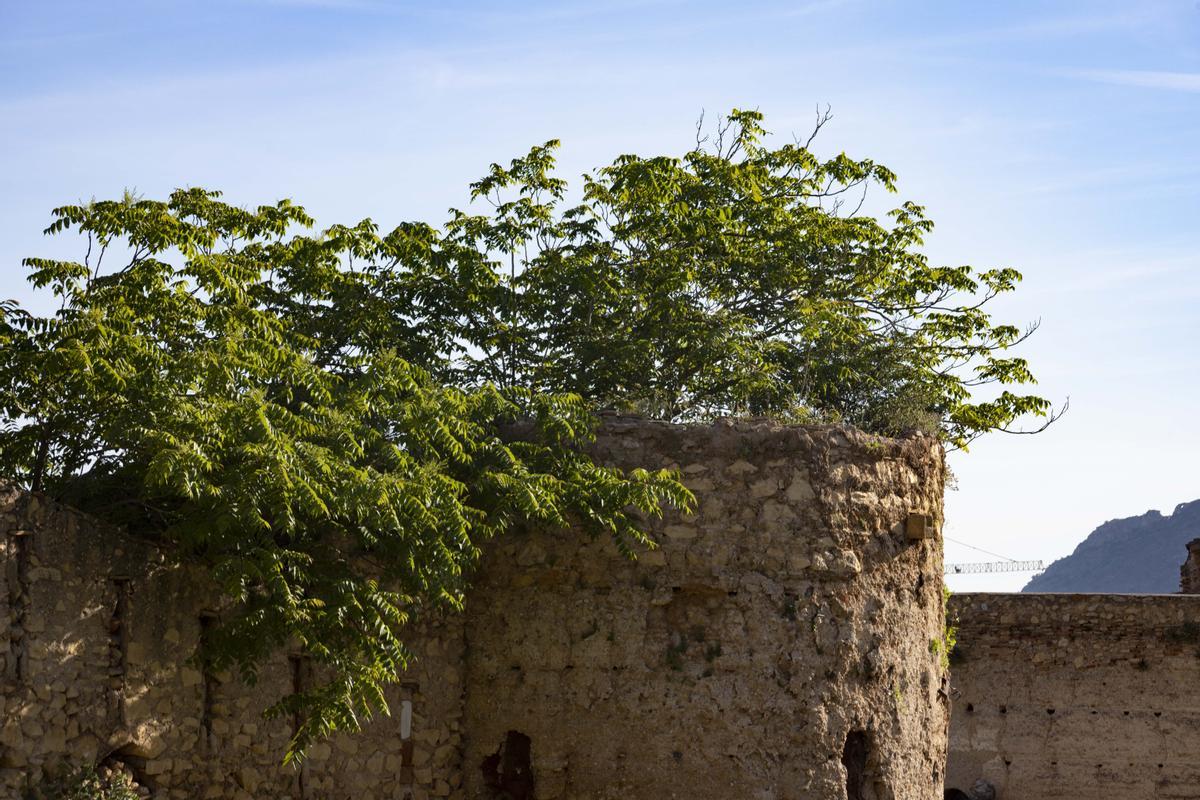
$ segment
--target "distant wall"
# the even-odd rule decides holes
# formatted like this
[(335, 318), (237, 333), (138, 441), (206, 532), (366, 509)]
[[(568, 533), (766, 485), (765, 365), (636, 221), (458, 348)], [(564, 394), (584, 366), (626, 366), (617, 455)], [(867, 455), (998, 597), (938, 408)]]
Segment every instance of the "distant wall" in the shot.
[(946, 786), (967, 790), (981, 776), (996, 786), (998, 800), (1056, 800), (1073, 797), (1104, 797), (1128, 800), (1200, 797), (1200, 636), (1200, 596), (1150, 595), (961, 594), (951, 597), (950, 618), (957, 619), (959, 648), (952, 669), (953, 703)]
[(1181, 592), (1185, 594), (1200, 594), (1200, 539), (1194, 539), (1187, 544), (1187, 557), (1181, 568)]
[[(316, 745), (302, 771), (278, 766), (295, 721), (261, 719), (262, 708), (309, 678), (301, 654), (279, 653), (251, 689), (226, 674), (207, 675), (187, 664), (198, 650), (214, 596), (201, 576), (169, 567), (154, 549), (26, 492), (0, 491), (0, 656), (1, 662), (0, 797), (17, 797), (24, 784), (65, 763), (121, 761), (160, 797), (223, 800), (288, 797), (357, 800), (452, 798), (529, 798), (917, 800), (940, 799), (948, 708), (943, 673), (929, 643), (942, 632), (940, 527), (943, 468), (941, 449), (930, 437), (883, 440), (838, 428), (790, 428), (752, 423), (688, 427), (610, 419), (595, 446), (598, 459), (615, 465), (679, 466), (701, 502), (696, 514), (649, 522), (663, 546), (633, 562), (621, 558), (607, 540), (590, 541), (576, 532), (511, 534), (488, 548), (465, 613), (409, 633), (419, 660), (390, 697), (394, 715), (373, 721), (363, 733)], [(910, 520), (928, 520), (928, 538), (913, 541), (907, 533)], [(401, 730), (405, 702), (412, 711), (411, 735)]]

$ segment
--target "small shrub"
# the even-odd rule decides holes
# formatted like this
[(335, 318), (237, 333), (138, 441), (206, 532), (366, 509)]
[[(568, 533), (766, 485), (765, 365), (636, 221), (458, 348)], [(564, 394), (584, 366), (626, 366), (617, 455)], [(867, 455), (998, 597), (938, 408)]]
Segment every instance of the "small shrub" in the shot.
[(782, 617), (789, 621), (795, 621), (797, 617), (797, 601), (795, 597), (790, 595), (786, 595), (780, 612)]
[(41, 786), (26, 792), (26, 800), (141, 800), (137, 785), (131, 776), (122, 770), (103, 767), (99, 770), (90, 766), (74, 769), (58, 779), (48, 781)]
[(949, 601), (951, 593), (948, 587), (943, 587), (943, 606), (945, 618), (944, 628), (941, 639), (932, 639), (930, 643), (930, 652), (940, 656), (940, 661), (943, 671), (948, 671), (952, 663), (958, 660), (954, 658), (954, 654), (957, 641), (957, 627), (952, 625), (949, 616)]
[(1173, 626), (1166, 629), (1165, 634), (1167, 639), (1171, 641), (1183, 644), (1192, 643), (1200, 643), (1200, 625), (1193, 621), (1187, 621), (1177, 626)]
[(682, 671), (683, 667), (683, 655), (687, 650), (689, 643), (688, 639), (686, 635), (680, 635), (678, 641), (668, 646), (666, 654), (666, 664), (674, 671)]

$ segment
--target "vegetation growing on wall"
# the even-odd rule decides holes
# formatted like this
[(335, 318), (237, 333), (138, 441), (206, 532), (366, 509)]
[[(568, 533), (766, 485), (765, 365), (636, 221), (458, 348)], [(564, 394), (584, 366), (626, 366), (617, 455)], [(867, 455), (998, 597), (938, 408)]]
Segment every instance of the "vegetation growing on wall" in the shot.
[(125, 772), (105, 767), (98, 771), (90, 766), (72, 770), (56, 778), (44, 781), (42, 785), (28, 788), (22, 800), (140, 800), (142, 796), (138, 792), (134, 780)]
[(943, 587), (943, 616), (944, 622), (941, 637), (931, 639), (930, 644), (931, 653), (939, 656), (939, 660), (943, 671), (948, 671), (955, 658), (957, 642), (957, 628), (951, 616), (949, 608), (951, 593), (948, 587)]
[(289, 200), (249, 210), (223, 203), (216, 192), (186, 188), (161, 201), (132, 197), (59, 208), (47, 233), (80, 233), (82, 260), (26, 259), (34, 287), (53, 296), (57, 311), (40, 317), (10, 302), (0, 307), (0, 474), (174, 545), (180, 556), (206, 565), (234, 603), (206, 647), (217, 667), (236, 667), (250, 680), (265, 657), (287, 642), (301, 645), (328, 680), (274, 707), (305, 720), (293, 750), (334, 729), (352, 729), (383, 705), (383, 688), (405, 668), (404, 625), (423, 604), (459, 605), (481, 542), (518, 526), (578, 523), (627, 550), (649, 542), (634, 515), (692, 501), (673, 473), (599, 468), (584, 453), (598, 407), (619, 407), (677, 421), (738, 413), (849, 422), (880, 434), (927, 428), (957, 447), (990, 430), (1011, 430), (1023, 415), (1047, 416), (1047, 400), (1006, 390), (975, 396), (978, 387), (1030, 384), (1028, 365), (1007, 352), (1029, 333), (991, 320), (985, 305), (1019, 281), (1015, 270), (931, 266), (919, 249), (932, 224), (914, 203), (902, 203), (882, 222), (855, 205), (871, 186), (894, 191), (893, 173), (869, 160), (819, 159), (805, 142), (767, 148), (760, 114), (736, 111), (681, 158), (624, 156), (584, 178), (580, 202), (567, 204), (567, 184), (553, 175), (553, 141), (472, 184), (474, 211), (455, 211), (442, 227), (410, 221), (383, 235), (371, 220), (312, 233), (313, 219)]
[(902, 202), (882, 220), (859, 212), (869, 189), (895, 192), (895, 175), (872, 160), (818, 159), (807, 142), (768, 148), (760, 114), (736, 111), (680, 158), (626, 156), (584, 178), (582, 203), (565, 204), (566, 184), (551, 173), (556, 142), (549, 142), (473, 184), (473, 198), (491, 204), (489, 215), (455, 214), (440, 236), (425, 228), (420, 261), (430, 270), (493, 259), (454, 313), (445, 379), (576, 392), (596, 405), (634, 409), (650, 416), (678, 420), (749, 414), (810, 421), (843, 421), (876, 433), (895, 434), (913, 428), (939, 432), (948, 443), (961, 447), (988, 430), (1012, 430), (1021, 416), (1050, 414), (1046, 399), (1005, 389), (1034, 382), (1027, 363), (1010, 351), (1033, 331), (992, 321), (986, 306), (993, 298), (1014, 289), (1021, 276), (1011, 268), (985, 270), (931, 265), (920, 249), (933, 224), (916, 203)]

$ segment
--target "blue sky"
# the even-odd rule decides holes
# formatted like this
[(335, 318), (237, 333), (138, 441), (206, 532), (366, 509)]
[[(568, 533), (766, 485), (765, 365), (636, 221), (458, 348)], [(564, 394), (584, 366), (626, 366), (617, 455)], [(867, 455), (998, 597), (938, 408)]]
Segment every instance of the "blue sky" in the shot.
[[(221, 188), (233, 202), (251, 204), (292, 196), (326, 224), (371, 217), (387, 228), (404, 219), (442, 220), (446, 207), (466, 204), (466, 183), (537, 142), (562, 138), (561, 172), (568, 178), (626, 152), (680, 152), (689, 145), (699, 113), (757, 106), (778, 135), (807, 133), (817, 104), (832, 106), (834, 117), (817, 149), (874, 158), (898, 172), (902, 197), (924, 203), (938, 225), (927, 250), (939, 262), (1018, 267), (1027, 277), (1020, 291), (995, 309), (1007, 320), (1043, 322), (1025, 350), (1048, 397), (1072, 400), (1069, 415), (1037, 438), (993, 436), (951, 460), (959, 488), (948, 495), (947, 536), (1007, 556), (1050, 560), (1067, 553), (1099, 522), (1200, 498), (1200, 229), (1200, 4), (1193, 2), (902, 3), (843, 0), (800, 2), (385, 2), (373, 0), (157, 0), (141, 2), (0, 2), (0, 265), (0, 296), (26, 297), (20, 258), (58, 253), (68, 244), (41, 237), (52, 207), (81, 199), (117, 196), (127, 187), (153, 197), (185, 184)], [(1018, 589), (1026, 575), (951, 579), (955, 590)], [(990, 557), (948, 541), (948, 561), (974, 561)]]

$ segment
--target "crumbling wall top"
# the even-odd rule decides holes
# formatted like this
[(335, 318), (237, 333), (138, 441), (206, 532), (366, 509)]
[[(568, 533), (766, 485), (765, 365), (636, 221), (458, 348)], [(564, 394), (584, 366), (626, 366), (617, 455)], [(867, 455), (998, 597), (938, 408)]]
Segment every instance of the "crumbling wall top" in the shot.
[(1181, 593), (1188, 594), (1200, 594), (1200, 538), (1190, 541), (1187, 545), (1187, 557), (1181, 568)]

